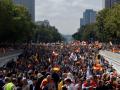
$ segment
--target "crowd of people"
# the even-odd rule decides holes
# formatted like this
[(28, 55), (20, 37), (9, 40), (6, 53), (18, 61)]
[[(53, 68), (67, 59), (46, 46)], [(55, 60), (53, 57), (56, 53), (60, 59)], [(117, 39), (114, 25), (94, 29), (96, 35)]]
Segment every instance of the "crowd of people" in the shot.
[(105, 47), (101, 43), (97, 42), (98, 43), (92, 43), (75, 41), (68, 44), (60, 43), (50, 43), (44, 44), (46, 43), (35, 44), (31, 44), (24, 46), (24, 49), (22, 54), (18, 56), (18, 59), (9, 61), (5, 66), (0, 68), (0, 90), (120, 90), (120, 78), (119, 74), (117, 74), (116, 70), (110, 65), (108, 61), (104, 59), (105, 58), (100, 55), (99, 54), (99, 50), (100, 50)]

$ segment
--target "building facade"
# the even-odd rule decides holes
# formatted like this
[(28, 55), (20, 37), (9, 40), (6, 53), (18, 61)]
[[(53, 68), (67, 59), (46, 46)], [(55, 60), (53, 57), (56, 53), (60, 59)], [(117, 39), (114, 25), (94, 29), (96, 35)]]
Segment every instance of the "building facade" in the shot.
[(37, 20), (36, 25), (42, 26), (40, 25), (47, 27), (51, 26), (50, 25), (49, 21), (47, 20), (43, 20), (45, 21), (38, 21)]
[(33, 21), (35, 21), (35, 0), (13, 0), (14, 3), (20, 5), (22, 5), (27, 8), (30, 14)]
[(111, 8), (114, 4), (119, 3), (120, 3), (120, 0), (105, 0), (105, 8)]
[(95, 11), (92, 9), (86, 9), (86, 10), (83, 14), (83, 18), (80, 19), (80, 26), (89, 24), (97, 22), (96, 21), (96, 11)]
[(80, 26), (86, 25), (84, 23), (84, 19), (82, 17), (80, 20)]

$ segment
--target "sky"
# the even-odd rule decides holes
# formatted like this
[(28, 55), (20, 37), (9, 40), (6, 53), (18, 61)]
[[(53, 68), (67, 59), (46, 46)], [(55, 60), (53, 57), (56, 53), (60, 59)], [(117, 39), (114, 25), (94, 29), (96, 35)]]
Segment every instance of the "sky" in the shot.
[(66, 35), (70, 35), (76, 32), (80, 26), (80, 18), (84, 17), (83, 16), (83, 11), (84, 13), (85, 9), (93, 9), (97, 11), (101, 10), (103, 7), (103, 0), (34, 0), (36, 1), (35, 4), (35, 20), (38, 21), (49, 20), (49, 21), (51, 25), (56, 27), (59, 31), (62, 34)]

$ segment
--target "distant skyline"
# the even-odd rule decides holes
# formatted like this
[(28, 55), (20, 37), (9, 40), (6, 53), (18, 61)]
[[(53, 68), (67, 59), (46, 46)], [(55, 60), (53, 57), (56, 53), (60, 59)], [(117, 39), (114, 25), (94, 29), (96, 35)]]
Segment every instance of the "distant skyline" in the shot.
[(51, 25), (56, 27), (59, 31), (61, 33), (65, 35), (70, 35), (76, 32), (77, 30), (80, 26), (80, 18), (84, 17), (83, 16), (83, 11), (84, 13), (85, 9), (92, 9), (96, 11), (102, 10), (101, 9), (104, 7), (103, 2), (104, 4), (103, 0), (34, 0), (36, 1), (35, 5), (36, 7), (36, 11), (35, 9), (36, 14), (35, 19), (36, 21), (49, 20)]
[(97, 15), (96, 11), (95, 11), (92, 9), (86, 9), (83, 14), (83, 18), (80, 19), (80, 27), (87, 24), (91, 24), (96, 22), (96, 13)]

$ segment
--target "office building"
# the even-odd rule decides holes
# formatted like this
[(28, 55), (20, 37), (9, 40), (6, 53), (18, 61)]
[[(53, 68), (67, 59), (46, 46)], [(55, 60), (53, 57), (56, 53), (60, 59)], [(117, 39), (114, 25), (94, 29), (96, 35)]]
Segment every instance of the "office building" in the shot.
[(96, 21), (96, 11), (95, 11), (92, 9), (86, 9), (86, 10), (83, 14), (83, 18), (80, 19), (80, 23), (81, 27), (83, 25), (92, 24), (90, 23), (95, 23)]
[(30, 14), (33, 21), (35, 21), (35, 0), (13, 0), (14, 3), (20, 5), (21, 5), (27, 8)]
[(82, 17), (80, 20), (80, 26), (81, 26), (85, 25), (84, 20)]
[(105, 0), (105, 8), (110, 8), (117, 3), (120, 3), (120, 0)]

